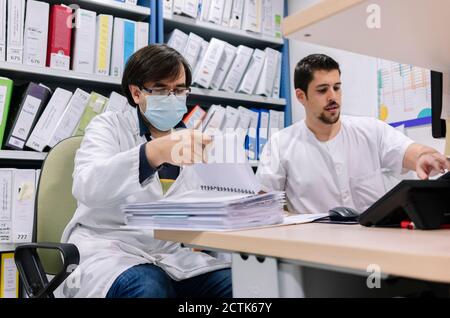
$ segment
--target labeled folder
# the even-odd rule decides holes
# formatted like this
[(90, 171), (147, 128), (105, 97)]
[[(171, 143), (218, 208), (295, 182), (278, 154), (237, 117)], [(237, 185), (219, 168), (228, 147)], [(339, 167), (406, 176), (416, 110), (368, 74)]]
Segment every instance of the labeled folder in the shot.
[(8, 16), (7, 29), (7, 62), (13, 63), (17, 63), (21, 64), (23, 60), (23, 32), (24, 28), (25, 8), (25, 0), (8, 0), (8, 8), (7, 12)]
[(224, 52), (224, 57), (223, 62), (219, 64), (218, 68), (215, 73), (211, 83), (210, 87), (215, 90), (219, 90), (222, 85), (229, 70), (235, 58), (236, 54), (237, 48), (232, 45), (228, 43), (225, 43)]
[(258, 161), (260, 157), (264, 147), (267, 142), (268, 138), (269, 118), (269, 111), (264, 109), (260, 109), (259, 112), (258, 133)]
[(13, 89), (13, 81), (7, 78), (0, 77), (0, 121), (1, 119), (0, 126), (0, 145), (3, 145), (3, 141), (4, 135), (6, 129), (10, 106), (12, 93)]
[(105, 106), (104, 112), (122, 112), (128, 110), (132, 106), (129, 106), (127, 99), (122, 95), (119, 94), (115, 92), (112, 92), (109, 96), (107, 103)]
[(80, 136), (84, 135), (86, 128), (92, 119), (97, 115), (103, 112), (105, 106), (108, 100), (109, 99), (95, 92), (92, 92), (86, 107), (82, 115), (77, 127), (74, 132), (73, 136)]
[(203, 60), (200, 64), (198, 71), (195, 76), (193, 82), (198, 85), (205, 88), (209, 88), (216, 72), (220, 64), (224, 62), (225, 42), (217, 39), (212, 37), (208, 49)]
[(95, 59), (96, 22), (96, 12), (78, 8), (75, 12), (75, 23), (73, 47), (72, 70), (78, 72), (92, 74), (94, 73)]
[(197, 105), (183, 118), (183, 122), (188, 129), (195, 129), (199, 128), (201, 123), (203, 119), (206, 115), (206, 112), (198, 105)]
[(49, 67), (57, 69), (70, 70), (71, 43), (72, 33), (72, 25), (67, 23), (68, 21), (72, 21), (72, 9), (64, 5), (52, 5), (50, 10), (49, 33), (48, 39), (47, 60), (46, 62)]
[(56, 126), (48, 144), (49, 147), (52, 148), (58, 143), (63, 140), (71, 136), (76, 128), (85, 109), (89, 100), (90, 94), (78, 88), (77, 88), (60, 118), (60, 119)]
[(110, 72), (112, 40), (113, 22), (113, 16), (109, 15), (101, 14), (97, 16), (96, 37), (96, 45), (95, 70), (95, 74), (108, 76)]
[(250, 61), (253, 54), (253, 49), (242, 45), (240, 45), (237, 50), (235, 59), (234, 60), (225, 79), (221, 89), (225, 91), (232, 92), (236, 92), (241, 81), (248, 66)]
[(277, 75), (278, 63), (281, 56), (279, 52), (275, 50), (270, 48), (266, 48), (265, 51), (266, 57), (263, 68), (261, 74), (260, 79), (256, 88), (255, 94), (259, 95), (263, 95), (267, 97), (271, 97), (274, 87), (275, 79)]
[(27, 0), (24, 36), (24, 64), (45, 67), (46, 63), (47, 51), (48, 31), (49, 11), (49, 4), (45, 2), (31, 0)]
[(72, 92), (61, 88), (57, 88), (50, 99), (26, 143), (26, 146), (41, 153), (48, 144), (61, 117), (69, 101), (72, 96)]
[(136, 31), (135, 32), (136, 36), (135, 45), (134, 53), (135, 52), (144, 47), (148, 45), (149, 41), (149, 24), (145, 22), (135, 22)]
[(261, 71), (262, 71), (265, 59), (265, 52), (258, 49), (255, 49), (252, 57), (246, 72), (241, 83), (238, 91), (250, 95), (254, 93), (255, 89), (257, 83), (260, 78)]
[(19, 279), (19, 273), (15, 264), (13, 252), (1, 252), (0, 255), (0, 298), (19, 298), (19, 292), (20, 288)]
[(23, 94), (21, 100), (19, 107), (16, 108), (16, 114), (10, 117), (10, 121), (12, 124), (8, 134), (5, 145), (6, 147), (21, 150), (23, 150), (25, 143), (36, 123), (44, 107), (47, 103), (51, 95), (51, 90), (47, 87), (41, 84), (36, 84), (31, 82)]
[(6, 55), (7, 23), (7, 0), (0, 0), (0, 61), (6, 61)]

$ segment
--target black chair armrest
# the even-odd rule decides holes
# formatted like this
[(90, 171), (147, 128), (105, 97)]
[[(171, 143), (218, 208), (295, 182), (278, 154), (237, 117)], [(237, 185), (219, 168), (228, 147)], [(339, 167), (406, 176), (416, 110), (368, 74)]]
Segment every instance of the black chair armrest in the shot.
[[(72, 244), (62, 243), (28, 243), (15, 248), (15, 262), (26, 291), (29, 297), (34, 298), (54, 298), (53, 292), (71, 273), (78, 264), (80, 259), (79, 252), (76, 246)], [(49, 282), (36, 249), (58, 249), (62, 256), (63, 266), (62, 270), (54, 276), (54, 278)]]

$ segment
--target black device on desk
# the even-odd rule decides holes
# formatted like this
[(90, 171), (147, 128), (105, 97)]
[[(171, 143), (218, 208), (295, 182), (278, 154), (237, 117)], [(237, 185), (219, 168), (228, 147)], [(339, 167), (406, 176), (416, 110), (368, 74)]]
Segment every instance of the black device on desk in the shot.
[(403, 180), (360, 215), (359, 219), (359, 223), (364, 226), (372, 226), (399, 227), (402, 221), (409, 220), (413, 222), (416, 228), (421, 229), (438, 229), (443, 224), (450, 222), (450, 171), (436, 180)]

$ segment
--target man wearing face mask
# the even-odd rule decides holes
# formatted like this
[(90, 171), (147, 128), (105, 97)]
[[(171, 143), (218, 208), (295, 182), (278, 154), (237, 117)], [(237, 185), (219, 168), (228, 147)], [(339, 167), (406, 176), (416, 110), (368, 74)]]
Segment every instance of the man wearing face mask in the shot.
[(175, 50), (165, 45), (151, 45), (141, 49), (129, 58), (123, 74), (122, 89), (133, 109), (123, 112), (108, 112), (95, 117), (87, 127), (84, 138), (75, 158), (73, 193), (78, 202), (78, 207), (73, 218), (64, 231), (62, 241), (75, 244), (81, 253), (80, 265), (62, 286), (63, 296), (71, 297), (232, 297), (230, 264), (200, 252), (195, 252), (176, 243), (155, 240), (152, 231), (123, 229), (124, 216), (120, 209), (121, 204), (155, 201), (161, 199), (171, 181), (188, 182), (190, 178), (179, 179), (181, 164), (191, 164), (202, 160), (202, 150), (211, 140), (197, 131), (183, 129), (182, 117), (187, 112), (186, 98), (190, 90), (191, 70), (185, 59)]
[(349, 207), (361, 213), (381, 197), (386, 191), (382, 175), (383, 171), (388, 171), (397, 176), (408, 170), (416, 171), (419, 178), (425, 179), (434, 173), (438, 173), (450, 168), (450, 164), (444, 156), (434, 149), (414, 142), (403, 134), (385, 123), (373, 118), (340, 116), (341, 104), (341, 73), (338, 63), (328, 56), (321, 54), (314, 54), (304, 58), (297, 64), (294, 76), (297, 100), (305, 107), (306, 115), (305, 119), (273, 135), (264, 149), (257, 173), (258, 179), (270, 189), (286, 191), (288, 206), (291, 211), (299, 213), (326, 213), (332, 208), (340, 206)]

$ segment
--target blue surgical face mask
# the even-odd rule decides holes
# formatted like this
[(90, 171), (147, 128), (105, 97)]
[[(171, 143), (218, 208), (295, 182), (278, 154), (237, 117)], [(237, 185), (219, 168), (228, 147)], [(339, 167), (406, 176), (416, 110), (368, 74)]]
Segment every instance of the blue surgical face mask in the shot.
[(146, 97), (146, 110), (144, 114), (145, 118), (149, 121), (149, 123), (157, 129), (161, 131), (168, 131), (173, 128), (182, 120), (183, 116), (187, 111), (186, 102), (186, 96), (176, 96), (171, 94), (168, 96), (159, 96), (151, 95)]

